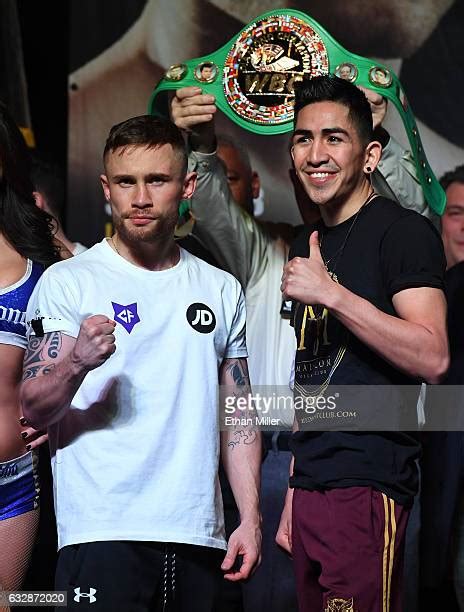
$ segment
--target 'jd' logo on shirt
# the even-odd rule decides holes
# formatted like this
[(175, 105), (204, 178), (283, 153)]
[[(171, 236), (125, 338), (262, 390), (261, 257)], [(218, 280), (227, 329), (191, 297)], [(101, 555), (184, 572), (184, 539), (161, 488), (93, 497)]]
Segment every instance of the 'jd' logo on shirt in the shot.
[(200, 303), (195, 303), (190, 305), (186, 313), (187, 320), (193, 329), (201, 333), (209, 333), (213, 331), (216, 325), (216, 321), (214, 313), (207, 305)]

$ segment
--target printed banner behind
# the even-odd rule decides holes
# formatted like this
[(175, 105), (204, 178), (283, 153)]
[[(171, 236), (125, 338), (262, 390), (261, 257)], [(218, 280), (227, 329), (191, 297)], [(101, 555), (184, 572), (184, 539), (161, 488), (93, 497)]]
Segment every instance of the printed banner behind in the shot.
[[(146, 0), (91, 1), (71, 0), (71, 57), (69, 134), (68, 230), (72, 238), (89, 245), (102, 238), (108, 219), (99, 180), (102, 169), (101, 155), (106, 137), (111, 126), (129, 117), (146, 113), (151, 91), (170, 65), (214, 52), (236, 34), (247, 23), (259, 14), (275, 7), (269, 0), (240, 1), (220, 0)], [(371, 5), (359, 0), (344, 3), (335, 0), (298, 1), (291, 4), (315, 19), (351, 52), (378, 59), (389, 66), (399, 75), (418, 122), (427, 156), (437, 176), (463, 162), (464, 136), (464, 119), (461, 111), (464, 101), (464, 71), (463, 52), (464, 3), (458, 0), (426, 0), (419, 5), (412, 0), (379, 0)], [(301, 223), (288, 175), (290, 164), (287, 149), (288, 135), (258, 136), (240, 129), (221, 115), (217, 121), (217, 131), (239, 138), (242, 145), (249, 150), (253, 166), (260, 175), (264, 189), (265, 208), (263, 219)], [(396, 111), (390, 110), (385, 127), (406, 146), (406, 138)]]

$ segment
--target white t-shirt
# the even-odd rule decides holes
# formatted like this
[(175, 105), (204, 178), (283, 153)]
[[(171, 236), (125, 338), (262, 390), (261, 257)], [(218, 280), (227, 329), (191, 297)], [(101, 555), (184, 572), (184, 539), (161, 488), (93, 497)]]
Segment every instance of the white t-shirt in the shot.
[(77, 257), (55, 264), (44, 273), (30, 300), (26, 320), (41, 316), (45, 333), (57, 330), (77, 338), (81, 321), (94, 314), (103, 314), (116, 321), (116, 351), (103, 365), (87, 374), (63, 419), (49, 428), (59, 542), (59, 548), (70, 544), (106, 540), (168, 541), (225, 548), (222, 502), (217, 473), (219, 453), (218, 411), (218, 368), (224, 358), (246, 357), (244, 299), (239, 283), (230, 275), (209, 265), (182, 249), (179, 263), (171, 269), (154, 272), (135, 266), (114, 252), (105, 240)]
[[(263, 260), (266, 264), (265, 271), (262, 275), (252, 275), (246, 288), (247, 328), (247, 346), (250, 354), (249, 365), (250, 380), (253, 386), (262, 385), (269, 387), (269, 393), (273, 386), (282, 393), (288, 388), (291, 371), (294, 360), (296, 348), (296, 340), (294, 330), (288, 319), (284, 319), (280, 314), (283, 296), (280, 290), (283, 269), (288, 259), (288, 250), (282, 239), (269, 239), (263, 231), (258, 231), (256, 238), (256, 243), (260, 242), (260, 249), (256, 248), (255, 253), (260, 252)], [(278, 415), (284, 424), (291, 428), (293, 421), (293, 415), (290, 411)]]

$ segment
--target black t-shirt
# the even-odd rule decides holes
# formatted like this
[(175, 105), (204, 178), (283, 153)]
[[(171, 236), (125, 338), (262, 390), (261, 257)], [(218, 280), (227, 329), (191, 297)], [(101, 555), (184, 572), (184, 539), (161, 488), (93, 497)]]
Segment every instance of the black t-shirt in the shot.
[[(408, 505), (417, 490), (417, 472), (415, 462), (420, 450), (415, 436), (400, 431), (406, 412), (413, 413), (415, 422), (418, 387), (405, 386), (421, 382), (413, 380), (392, 366), (355, 337), (340, 321), (319, 305), (307, 306), (297, 303), (293, 307), (293, 321), (297, 342), (295, 365), (295, 394), (328, 394), (336, 385), (357, 385), (353, 396), (347, 401), (363, 403), (364, 422), (353, 423), (354, 431), (310, 431), (307, 425), (293, 435), (291, 447), (295, 457), (295, 466), (291, 486), (310, 490), (365, 485), (381, 490), (401, 504)], [(396, 316), (392, 301), (392, 296), (405, 289), (419, 287), (433, 287), (443, 289), (443, 276), (446, 265), (440, 235), (427, 219), (385, 198), (377, 197), (361, 209), (357, 218), (353, 217), (334, 227), (326, 227), (321, 219), (314, 227), (304, 229), (292, 245), (289, 257), (309, 257), (309, 235), (318, 229), (322, 256), (335, 280), (357, 295), (366, 299), (383, 312)], [(373, 431), (381, 426), (377, 416), (388, 413), (389, 431)], [(301, 420), (305, 413), (296, 410), (297, 418)]]
[(444, 384), (462, 385), (464, 382), (464, 327), (462, 319), (464, 311), (464, 262), (460, 262), (451, 268), (446, 272), (445, 279), (446, 292), (448, 303), (448, 334), (450, 346), (450, 367)]
[[(462, 317), (464, 310), (464, 261), (455, 265), (445, 272), (445, 289), (448, 305), (447, 316), (450, 357), (450, 365), (446, 376), (440, 385), (436, 385), (428, 389), (426, 398), (425, 413), (426, 422), (425, 427), (426, 431), (435, 433), (431, 439), (427, 433), (425, 437), (429, 448), (427, 461), (431, 464), (426, 467), (430, 471), (432, 463), (437, 458), (433, 455), (438, 440), (448, 445), (448, 450), (455, 448), (454, 442), (459, 446), (458, 453), (460, 458), (461, 446), (464, 453), (464, 435), (464, 413), (462, 409), (464, 405), (464, 326), (462, 322)], [(464, 454), (462, 458), (464, 468)], [(434, 475), (437, 469), (433, 468)]]

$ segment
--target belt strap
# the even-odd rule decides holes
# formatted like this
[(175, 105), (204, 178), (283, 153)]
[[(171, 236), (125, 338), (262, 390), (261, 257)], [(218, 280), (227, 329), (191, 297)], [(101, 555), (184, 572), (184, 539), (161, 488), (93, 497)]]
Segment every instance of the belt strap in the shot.
[(262, 14), (242, 29), (238, 35), (214, 53), (170, 66), (150, 97), (148, 113), (169, 117), (167, 91), (200, 84), (204, 92), (215, 95), (217, 105), (226, 116), (243, 128), (258, 134), (268, 135), (284, 133), (293, 129), (294, 82), (306, 78), (331, 73), (379, 93), (392, 102), (402, 118), (426, 201), (437, 214), (443, 214), (446, 203), (445, 195), (427, 160), (415, 119), (401, 83), (393, 71), (384, 65), (347, 51), (321, 26), (311, 17), (300, 11), (288, 9), (279, 9)]

